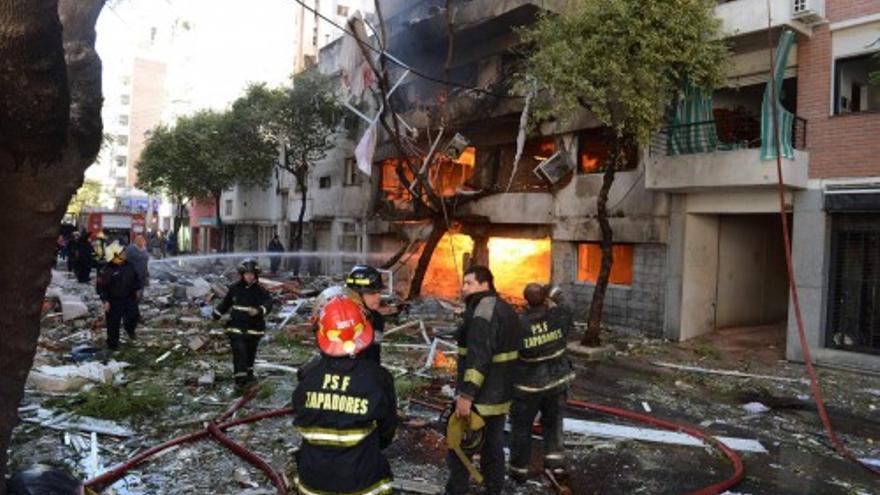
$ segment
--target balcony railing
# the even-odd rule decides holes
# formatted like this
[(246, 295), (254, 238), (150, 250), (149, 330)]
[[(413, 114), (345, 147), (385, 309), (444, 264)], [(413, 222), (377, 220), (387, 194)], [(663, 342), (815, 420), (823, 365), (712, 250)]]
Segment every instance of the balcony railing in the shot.
[[(742, 115), (736, 114), (716, 115), (714, 120), (670, 126), (663, 129), (653, 137), (651, 151), (654, 156), (669, 156), (760, 148), (762, 143), (760, 116)], [(807, 133), (807, 120), (800, 117), (794, 117), (790, 137), (794, 148), (800, 150), (806, 149)]]

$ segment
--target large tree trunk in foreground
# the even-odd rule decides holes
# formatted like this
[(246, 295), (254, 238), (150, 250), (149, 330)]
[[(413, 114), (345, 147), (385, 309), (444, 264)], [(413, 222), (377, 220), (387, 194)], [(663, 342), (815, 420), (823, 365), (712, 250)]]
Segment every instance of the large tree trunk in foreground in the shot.
[(426, 241), (414, 273), (409, 289), (408, 299), (414, 299), (420, 297), (423, 283), (430, 262), (436, 248), (443, 236), (447, 232), (447, 227), (443, 219), (434, 219), (432, 229)]
[(601, 344), (600, 336), (606, 291), (613, 262), (613, 232), (609, 221), (607, 207), (608, 194), (615, 178), (615, 172), (621, 156), (621, 140), (617, 137), (611, 147), (611, 152), (603, 176), (603, 182), (597, 200), (597, 217), (602, 237), (600, 242), (602, 256), (600, 270), (593, 294), (589, 313), (587, 330), (582, 341), (583, 346), (596, 347)]
[[(94, 160), (101, 142), (101, 65), (94, 48), (95, 37), (94, 26), (104, 2), (97, 0), (6, 0), (0, 4), (0, 102), (0, 182), (0, 222), (9, 241), (0, 244), (0, 347), (3, 374), (0, 380), (0, 495), (6, 495), (4, 479), (12, 430), (18, 421), (17, 410), (23, 394), (26, 377), (32, 365), (40, 328), (40, 308), (55, 260), (55, 244), (60, 223), (70, 199), (82, 183), (84, 171)], [(7, 133), (7, 124), (17, 128)]]

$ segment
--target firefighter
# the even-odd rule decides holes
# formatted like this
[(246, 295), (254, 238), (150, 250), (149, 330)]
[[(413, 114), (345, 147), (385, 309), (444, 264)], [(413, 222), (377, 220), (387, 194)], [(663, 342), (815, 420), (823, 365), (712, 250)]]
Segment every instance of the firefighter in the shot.
[(233, 357), (234, 379), (237, 388), (241, 390), (255, 383), (254, 370), (255, 358), (259, 342), (265, 333), (265, 316), (271, 311), (272, 299), (267, 290), (259, 284), (258, 280), (261, 269), (254, 259), (246, 259), (238, 265), (238, 271), (241, 277), (239, 281), (229, 286), (228, 291), (222, 302), (214, 309), (213, 318), (218, 321), (224, 313), (231, 310), (230, 319), (226, 326)]
[(108, 254), (107, 249), (108, 245), (104, 231), (100, 230), (96, 235), (95, 239), (92, 244), (94, 263), (97, 268), (99, 274), (107, 263), (110, 257)]
[[(73, 495), (94, 494), (93, 491), (85, 489), (81, 482), (66, 472), (59, 469), (54, 469), (45, 465), (37, 465), (16, 473), (9, 479), (6, 487), (8, 495)], [(0, 479), (0, 489), (4, 480)]]
[(512, 479), (523, 483), (528, 477), (528, 469), (531, 457), (532, 427), (536, 414), (540, 412), (544, 450), (544, 468), (552, 471), (555, 476), (563, 476), (565, 472), (562, 433), (562, 410), (570, 382), (574, 377), (572, 366), (566, 355), (566, 341), (573, 328), (572, 316), (568, 309), (556, 303), (562, 299), (557, 295), (551, 298), (551, 288), (535, 283), (526, 285), (523, 294), (529, 306), (522, 317), (524, 332), (522, 336), (514, 383), (514, 398), (511, 413), (512, 435), (511, 453), (509, 469)]
[(107, 345), (110, 350), (118, 349), (120, 335), (119, 330), (122, 323), (130, 339), (135, 340), (135, 329), (138, 321), (137, 294), (143, 287), (143, 283), (137, 271), (126, 259), (124, 249), (121, 245), (115, 243), (105, 248), (105, 254), (109, 260), (99, 273), (96, 285), (96, 290), (103, 303), (107, 328)]
[(293, 406), (297, 412), (294, 424), (303, 441), (295, 455), (298, 474), (294, 482), (301, 494), (322, 494), (379, 495), (392, 493), (392, 476), (389, 463), (381, 451), (391, 444), (398, 422), (395, 390), (392, 375), (374, 360), (365, 357), (364, 353), (372, 343), (374, 332), (360, 305), (345, 294), (337, 291), (334, 295), (328, 295), (317, 314), (316, 342), (321, 354), (319, 359), (302, 372), (298, 385), (293, 394)]
[(374, 337), (372, 345), (364, 352), (364, 357), (381, 363), (381, 344), (384, 331), (384, 317), (378, 310), (381, 306), (381, 292), (383, 288), (383, 283), (380, 272), (372, 266), (364, 265), (356, 265), (350, 272), (346, 279), (346, 286), (354, 292), (356, 301), (360, 303), (367, 313), (368, 317), (373, 328)]
[(84, 230), (81, 234), (75, 235), (71, 252), (72, 266), (77, 278), (78, 282), (87, 284), (90, 280), (92, 267), (94, 263), (93, 259), (94, 253), (91, 243), (88, 240), (88, 235)]
[[(464, 418), (476, 412), (484, 419), (483, 443), (480, 449), (480, 470), (485, 480), (485, 493), (492, 495), (500, 494), (504, 483), (505, 463), (502, 440), (505, 420), (511, 406), (513, 378), (512, 373), (517, 359), (520, 334), (520, 321), (513, 308), (496, 294), (491, 270), (483, 266), (473, 266), (464, 273), (462, 292), (466, 305), (463, 324), (458, 331), (458, 371), (454, 414)], [(452, 449), (446, 454), (450, 475), (445, 492), (452, 495), (467, 494), (469, 489), (469, 468)]]

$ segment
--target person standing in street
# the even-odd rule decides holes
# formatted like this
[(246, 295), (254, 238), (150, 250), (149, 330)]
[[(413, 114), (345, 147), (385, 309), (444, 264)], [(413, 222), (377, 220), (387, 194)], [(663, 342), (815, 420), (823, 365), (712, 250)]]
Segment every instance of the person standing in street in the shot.
[[(126, 260), (134, 267), (138, 274), (144, 288), (149, 286), (149, 253), (147, 250), (147, 241), (143, 235), (137, 235), (133, 243), (125, 247)], [(138, 294), (137, 298), (139, 303), (144, 298), (142, 289)], [(142, 318), (138, 306), (136, 306), (138, 313), (138, 321), (142, 323)]]
[(96, 285), (97, 292), (103, 304), (107, 328), (107, 347), (112, 351), (118, 349), (120, 336), (120, 324), (122, 324), (131, 341), (136, 339), (135, 331), (138, 320), (137, 295), (142, 288), (143, 284), (135, 268), (126, 261), (124, 247), (115, 243), (107, 247), (106, 253), (110, 260), (99, 273)]
[(382, 452), (393, 440), (398, 422), (395, 387), (391, 374), (372, 359), (366, 358), (363, 353), (372, 346), (373, 330), (360, 305), (341, 290), (323, 300), (317, 310), (316, 342), (321, 354), (320, 358), (301, 370), (297, 387), (294, 392), (292, 404), (297, 413), (293, 424), (303, 440), (296, 454), (297, 475), (294, 481), (299, 493), (306, 494), (384, 495), (393, 493), (391, 467)]
[(224, 313), (231, 311), (231, 316), (226, 328), (226, 333), (229, 339), (233, 357), (234, 379), (236, 387), (241, 390), (255, 383), (254, 364), (259, 343), (265, 332), (265, 318), (272, 309), (272, 298), (268, 291), (259, 284), (260, 267), (254, 259), (246, 259), (239, 264), (238, 271), (241, 277), (239, 281), (229, 286), (228, 291), (223, 300), (213, 311), (213, 318), (218, 321)]
[(562, 296), (551, 297), (551, 293), (559, 291), (536, 283), (525, 286), (524, 293), (528, 306), (522, 318), (524, 331), (521, 339), (513, 389), (514, 398), (511, 412), (512, 438), (509, 468), (511, 476), (517, 482), (525, 482), (528, 478), (531, 456), (532, 426), (536, 416), (540, 411), (544, 452), (544, 467), (558, 477), (565, 475), (562, 421), (562, 411), (570, 382), (575, 375), (566, 354), (567, 339), (573, 329), (573, 321), (571, 313), (567, 308), (557, 303)]
[(381, 363), (381, 344), (385, 326), (384, 317), (378, 310), (381, 306), (381, 293), (384, 287), (380, 271), (371, 266), (367, 265), (355, 265), (346, 278), (346, 287), (352, 291), (355, 299), (363, 308), (369, 318), (374, 334), (373, 342), (364, 352), (364, 357)]
[[(279, 238), (277, 234), (275, 234), (269, 243), (266, 250), (270, 253), (283, 253), (285, 249)], [(270, 267), (271, 273), (276, 274), (283, 258), (279, 255), (270, 255)]]
[(97, 233), (92, 245), (93, 253), (93, 261), (96, 267), (96, 273), (100, 273), (106, 265), (112, 256), (109, 256), (107, 251), (108, 245), (104, 231), (102, 230)]
[[(464, 419), (476, 413), (484, 419), (483, 443), (480, 449), (480, 471), (485, 480), (485, 494), (498, 495), (502, 493), (505, 475), (505, 461), (503, 449), (503, 435), (505, 420), (511, 406), (513, 379), (513, 369), (517, 361), (520, 335), (520, 321), (514, 309), (497, 294), (492, 273), (486, 266), (471, 266), (464, 274), (462, 288), (465, 304), (464, 321), (458, 332), (458, 368), (456, 386), (456, 395), (453, 414)], [(450, 473), (446, 488), (446, 495), (460, 495), (469, 493), (469, 469), (452, 449), (447, 452), (447, 463)]]
[(74, 246), (72, 251), (73, 259), (73, 268), (79, 283), (87, 283), (90, 281), (91, 271), (94, 265), (94, 251), (92, 246), (88, 239), (88, 234), (84, 231), (75, 235)]

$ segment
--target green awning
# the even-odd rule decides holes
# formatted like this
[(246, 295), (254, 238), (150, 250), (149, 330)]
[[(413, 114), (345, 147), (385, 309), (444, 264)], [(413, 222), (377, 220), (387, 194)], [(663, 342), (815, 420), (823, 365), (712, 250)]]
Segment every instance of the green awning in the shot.
[[(773, 134), (773, 105), (776, 105), (779, 122), (778, 134), (782, 158), (794, 159), (794, 150), (792, 140), (794, 120), (794, 115), (783, 107), (780, 98), (785, 71), (790, 52), (795, 42), (795, 34), (789, 30), (785, 30), (780, 37), (775, 56), (773, 69), (774, 79), (768, 82), (765, 91), (762, 105), (761, 124), (761, 145), (760, 152), (762, 160), (772, 160), (777, 158), (776, 141)], [(773, 101), (774, 87), (770, 85), (775, 82), (775, 101)]]

